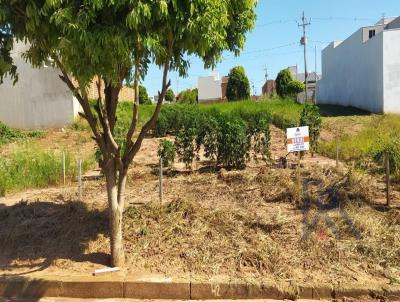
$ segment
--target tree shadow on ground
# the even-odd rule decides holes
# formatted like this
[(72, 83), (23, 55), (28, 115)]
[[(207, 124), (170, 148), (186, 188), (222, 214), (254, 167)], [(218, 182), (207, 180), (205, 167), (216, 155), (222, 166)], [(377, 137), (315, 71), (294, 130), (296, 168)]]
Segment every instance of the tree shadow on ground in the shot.
[(67, 259), (77, 262), (90, 262), (98, 264), (107, 265), (110, 257), (105, 253), (98, 253), (86, 254), (85, 250), (89, 242), (96, 239), (99, 234), (108, 234), (108, 225), (107, 212), (89, 208), (86, 204), (76, 201), (68, 201), (59, 203), (51, 202), (31, 202), (21, 201), (20, 203), (10, 206), (0, 205), (0, 270), (16, 270), (15, 274), (8, 274), (15, 276), (43, 270), (47, 268), (57, 259)]
[(371, 115), (371, 113), (367, 111), (353, 107), (348, 107), (336, 105), (326, 105), (320, 104), (322, 105), (318, 105), (320, 112), (321, 116), (326, 117), (330, 117), (351, 116), (366, 116)]

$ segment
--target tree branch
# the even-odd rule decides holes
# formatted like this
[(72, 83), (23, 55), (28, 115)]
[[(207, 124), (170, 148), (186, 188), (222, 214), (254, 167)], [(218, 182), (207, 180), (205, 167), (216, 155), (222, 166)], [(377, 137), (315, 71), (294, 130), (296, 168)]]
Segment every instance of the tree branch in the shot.
[(161, 109), (161, 106), (164, 99), (167, 91), (171, 84), (171, 82), (167, 80), (169, 68), (169, 60), (167, 60), (164, 65), (163, 77), (162, 86), (162, 90), (159, 94), (159, 98), (154, 112), (151, 118), (143, 127), (136, 141), (129, 150), (123, 160), (125, 166), (127, 170), (127, 168), (140, 148), (142, 143), (145, 136), (148, 132), (150, 130), (154, 127)]
[[(134, 132), (135, 132), (138, 119), (139, 99), (138, 83), (139, 73), (139, 62), (137, 59), (135, 63), (134, 85), (134, 93), (135, 93), (133, 110), (131, 123), (128, 131), (126, 137), (126, 150), (125, 152), (130, 149), (131, 148), (133, 144), (132, 139)], [(126, 152), (123, 156), (125, 157), (126, 156)]]

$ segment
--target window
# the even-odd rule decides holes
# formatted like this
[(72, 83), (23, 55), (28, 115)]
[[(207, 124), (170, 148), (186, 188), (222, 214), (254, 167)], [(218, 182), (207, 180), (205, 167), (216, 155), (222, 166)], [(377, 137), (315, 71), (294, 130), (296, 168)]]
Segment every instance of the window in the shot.
[(369, 39), (370, 39), (376, 35), (376, 31), (374, 30), (369, 30)]

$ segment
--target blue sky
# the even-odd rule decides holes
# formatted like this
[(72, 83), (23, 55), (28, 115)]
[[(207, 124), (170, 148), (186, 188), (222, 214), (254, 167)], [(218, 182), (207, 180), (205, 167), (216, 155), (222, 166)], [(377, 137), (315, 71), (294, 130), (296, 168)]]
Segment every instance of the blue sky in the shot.
[[(247, 40), (246, 45), (239, 57), (235, 57), (231, 54), (226, 53), (222, 62), (218, 64), (215, 70), (221, 75), (227, 75), (232, 67), (239, 65), (244, 66), (249, 79), (254, 85), (255, 90), (258, 95), (265, 80), (265, 68), (267, 68), (269, 77), (274, 79), (279, 71), (283, 68), (297, 64), (300, 70), (304, 70), (303, 50), (299, 43), (303, 31), (296, 24), (300, 20), (303, 10), (312, 23), (307, 27), (309, 43), (308, 48), (308, 70), (315, 71), (315, 47), (317, 47), (317, 72), (321, 72), (320, 54), (322, 49), (332, 40), (343, 40), (359, 28), (363, 26), (374, 24), (384, 16), (400, 16), (400, 0), (337, 0), (333, 1), (327, 0), (259, 0), (257, 7), (257, 20), (254, 30), (247, 34)], [(198, 76), (207, 76), (212, 70), (205, 70), (201, 61), (194, 57), (191, 61), (191, 65), (187, 78), (180, 78), (174, 73), (169, 74), (174, 92), (196, 87)], [(150, 96), (155, 95), (160, 88), (161, 80), (161, 71), (153, 65), (144, 81)]]

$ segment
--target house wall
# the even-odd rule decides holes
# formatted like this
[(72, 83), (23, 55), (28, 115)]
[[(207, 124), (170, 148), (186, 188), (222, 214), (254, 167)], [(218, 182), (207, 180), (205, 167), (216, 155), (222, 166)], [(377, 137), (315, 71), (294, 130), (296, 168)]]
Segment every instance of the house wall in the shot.
[(384, 54), (383, 58), (384, 74), (384, 112), (391, 113), (400, 113), (400, 30), (388, 30), (383, 33), (383, 50)]
[(210, 76), (206, 77), (199, 77), (198, 80), (198, 99), (199, 103), (206, 102), (208, 102), (222, 99), (222, 94), (221, 81), (222, 80), (217, 77), (213, 76)]
[[(125, 86), (123, 86), (120, 91), (119, 96), (119, 100), (123, 101), (127, 101), (134, 102), (135, 98), (135, 90), (132, 88)], [(87, 89), (88, 98), (91, 99), (98, 99), (99, 95), (98, 94), (98, 90), (96, 82), (96, 80), (92, 80), (88, 88)], [(103, 80), (102, 82), (101, 89), (100, 94), (101, 92), (101, 97), (104, 98), (104, 91), (105, 85)], [(79, 86), (78, 82), (75, 80), (73, 81), (75, 86)]]
[(60, 72), (50, 67), (45, 67), (38, 69), (33, 68), (21, 58), (21, 53), (27, 49), (26, 45), (20, 43), (15, 46), (13, 56), (18, 69), (19, 79), (14, 87), (11, 80), (5, 79), (4, 83), (0, 85), (0, 121), (12, 127), (26, 129), (61, 127), (72, 122), (79, 108), (79, 104), (73, 101), (73, 97), (67, 86), (60, 80), (59, 76)]
[(371, 39), (363, 43), (363, 29), (360, 29), (345, 41), (336, 43), (332, 43), (322, 51), (322, 78), (317, 85), (317, 104), (335, 104), (345, 106), (352, 106), (372, 112), (383, 112), (383, 31)]
[(395, 19), (387, 25), (386, 29), (391, 30), (389, 29), (393, 29), (400, 28), (400, 17), (399, 17)]

